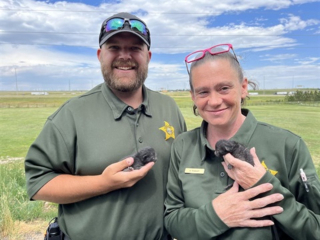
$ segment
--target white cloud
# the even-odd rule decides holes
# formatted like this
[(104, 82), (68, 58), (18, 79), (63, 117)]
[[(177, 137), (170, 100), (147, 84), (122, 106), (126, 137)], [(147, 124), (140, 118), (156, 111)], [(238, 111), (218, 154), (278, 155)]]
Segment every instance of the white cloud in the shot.
[[(309, 58), (300, 59), (296, 59), (294, 60), (298, 63), (297, 64), (307, 65), (314, 64), (318, 62), (319, 65), (320, 60), (319, 62), (320, 58), (318, 57), (319, 58), (315, 57), (311, 57)], [(319, 75), (317, 76), (320, 76), (320, 72), (318, 73)]]
[[(201, 0), (194, 1), (178, 0), (157, 1), (127, 0), (106, 3), (96, 6), (79, 3), (24, 0), (0, 0), (0, 90), (4, 88), (8, 76), (12, 80), (14, 66), (18, 71), (19, 77), (37, 76), (39, 82), (46, 77), (50, 82), (58, 79), (65, 82), (70, 79), (74, 82), (83, 80), (87, 82), (85, 86), (91, 86), (93, 82), (102, 81), (98, 62), (94, 51), (98, 46), (98, 35), (100, 30), (101, 22), (110, 15), (120, 11), (137, 12), (150, 27), (152, 39), (151, 49), (154, 54), (168, 53), (175, 54), (185, 53), (220, 43), (229, 42), (233, 44), (237, 53), (242, 52), (241, 58), (246, 59), (246, 53), (258, 51), (263, 53), (273, 49), (283, 49), (304, 44), (290, 34), (297, 31), (314, 29), (319, 34), (319, 20), (304, 15), (288, 14), (268, 22), (268, 17), (261, 15), (248, 20), (236, 18), (237, 14), (258, 9), (277, 10), (295, 5), (315, 1), (299, 0), (272, 0), (268, 1), (260, 0), (253, 1), (249, 0), (240, 1), (236, 0), (215, 1)], [(188, 80), (181, 56), (181, 64), (174, 63), (170, 64), (152, 60), (147, 84), (154, 89), (164, 88), (184, 88)], [(299, 56), (285, 54), (265, 55), (265, 60), (278, 62), (290, 57), (299, 59)], [(297, 64), (309, 65), (318, 63), (319, 59), (315, 55), (301, 60), (296, 60)], [(223, 15), (230, 16), (230, 21), (219, 23), (216, 18)], [(66, 50), (68, 46), (73, 46), (72, 50)], [(314, 71), (310, 68), (311, 73), (320, 73)], [(30, 81), (29, 87), (33, 86)]]
[(297, 56), (297, 54), (277, 54), (275, 55), (268, 54), (260, 56), (261, 59), (265, 61), (278, 62), (283, 62), (283, 60), (286, 60), (291, 59)]
[(283, 26), (285, 31), (292, 31), (304, 29), (309, 26), (318, 25), (320, 22), (320, 20), (310, 19), (311, 20), (302, 21), (300, 17), (290, 14), (288, 19), (282, 18), (281, 17), (280, 22)]
[(188, 75), (185, 69), (184, 65), (174, 64), (168, 64), (164, 63), (154, 62), (151, 61), (149, 67), (149, 71), (148, 78), (146, 82), (146, 85), (152, 89), (156, 90), (165, 89), (185, 89), (189, 88), (188, 84)]
[(101, 23), (105, 17), (119, 11), (141, 12), (141, 6), (149, 10), (144, 12), (143, 18), (148, 24), (151, 30), (153, 52), (166, 52), (169, 47), (171, 53), (185, 52), (200, 45), (210, 45), (215, 43), (228, 42), (232, 41), (239, 49), (249, 44), (259, 47), (280, 47), (275, 43), (292, 44), (292, 39), (282, 35), (295, 30), (300, 30), (312, 25), (319, 25), (319, 20), (303, 20), (298, 16), (290, 15), (286, 18), (279, 19), (279, 24), (267, 27), (257, 26), (250, 26), (243, 22), (238, 24), (231, 22), (227, 25), (210, 27), (209, 17), (232, 11), (244, 11), (249, 9), (266, 8), (276, 9), (294, 4), (290, 1), (285, 0), (269, 1), (239, 1), (230, 0), (213, 4), (209, 1), (182, 1), (178, 8), (172, 8), (172, 4), (179, 4), (172, 1), (148, 2), (143, 5), (142, 0), (126, 1), (119, 4), (103, 4), (99, 7), (92, 6), (79, 3), (57, 2), (53, 4), (37, 1), (26, 0), (14, 1), (5, 0), (2, 4), (1, 8), (19, 9), (19, 11), (2, 11), (0, 16), (1, 28), (0, 34), (2, 42), (9, 42), (13, 44), (33, 44), (56, 45), (84, 46), (92, 48), (98, 47), (98, 36)]
[(246, 75), (248, 79), (252, 79), (256, 81), (259, 85), (260, 89), (267, 88), (265, 89), (288, 88), (295, 87), (298, 85), (313, 87), (315, 88), (320, 86), (320, 78), (319, 80), (320, 66), (318, 65), (298, 65), (294, 66), (282, 65), (274, 65), (272, 66), (261, 67), (253, 69), (246, 70)]

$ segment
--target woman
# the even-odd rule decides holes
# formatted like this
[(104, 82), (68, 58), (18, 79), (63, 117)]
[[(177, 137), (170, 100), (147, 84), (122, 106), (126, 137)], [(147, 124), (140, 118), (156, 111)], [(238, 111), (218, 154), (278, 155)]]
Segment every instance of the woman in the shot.
[[(249, 110), (240, 107), (242, 103), (248, 94), (248, 80), (243, 77), (242, 70), (230, 44), (221, 44), (204, 50), (200, 50), (190, 54), (185, 59), (190, 78), (191, 95), (194, 103), (194, 111), (204, 118), (201, 127), (182, 134), (173, 142), (167, 188), (167, 198), (165, 202), (165, 225), (169, 233), (178, 240), (191, 239), (320, 239), (320, 182), (307, 147), (300, 137), (288, 131), (257, 121)], [(254, 166), (233, 157), (229, 154), (225, 155), (224, 159), (215, 155), (215, 145), (219, 139), (231, 139), (251, 149), (254, 160)], [(300, 168), (307, 176), (307, 182), (301, 181)], [(243, 188), (239, 192), (239, 185)], [(231, 184), (231, 189), (227, 190)]]

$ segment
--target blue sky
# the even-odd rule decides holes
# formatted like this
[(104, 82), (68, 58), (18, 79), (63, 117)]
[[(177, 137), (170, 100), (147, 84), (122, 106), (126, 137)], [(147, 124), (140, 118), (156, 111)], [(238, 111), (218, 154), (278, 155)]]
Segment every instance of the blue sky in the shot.
[(273, 89), (305, 87), (320, 88), (320, 0), (226, 0), (222, 1), (210, 0), (164, 0), (160, 1), (130, 0), (98, 1), (80, 0), (64, 1), (0, 0), (0, 90), (12, 91), (75, 90), (87, 90), (102, 82), (100, 66), (96, 56), (100, 26), (104, 19), (118, 12), (125, 11), (136, 14), (146, 22), (151, 32), (151, 46), (152, 56), (146, 85), (153, 90), (170, 89), (188, 89), (188, 77), (183, 58), (190, 52), (222, 43), (232, 44), (248, 79), (257, 82), (260, 89)]

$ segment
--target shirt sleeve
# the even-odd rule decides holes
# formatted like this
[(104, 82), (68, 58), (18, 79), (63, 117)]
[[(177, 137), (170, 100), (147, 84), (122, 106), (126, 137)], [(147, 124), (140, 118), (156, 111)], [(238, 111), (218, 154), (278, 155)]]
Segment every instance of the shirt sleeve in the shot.
[[(65, 138), (63, 130), (59, 129), (49, 117), (43, 128), (39, 135), (30, 147), (25, 160), (25, 168), (27, 191), (30, 200), (45, 184), (60, 174), (73, 174), (74, 170), (74, 161), (70, 160), (74, 158), (73, 154), (71, 150), (74, 140)], [(72, 131), (71, 122), (63, 121), (69, 131)]]
[[(284, 199), (278, 204), (284, 209), (283, 213), (272, 216), (275, 220), (275, 225), (282, 231), (293, 239), (320, 239), (320, 182), (310, 154), (303, 140), (300, 139), (291, 151), (291, 155), (290, 168), (288, 172), (288, 176), (289, 186), (285, 188), (278, 178), (267, 172), (257, 184), (258, 185), (265, 182), (269, 182), (273, 185), (273, 189), (267, 194), (280, 193), (284, 195)], [(307, 176), (307, 188), (304, 184), (300, 176), (300, 169), (303, 169)]]
[(182, 187), (181, 182), (179, 179), (179, 170), (180, 156), (179, 152), (183, 151), (182, 145), (174, 141), (171, 151), (171, 159), (168, 178), (167, 189), (167, 197), (165, 201), (165, 226), (167, 230), (171, 235), (171, 236), (180, 240), (187, 239), (215, 239), (214, 237), (218, 236), (229, 229), (219, 218), (214, 210), (211, 201), (197, 209), (185, 207)]

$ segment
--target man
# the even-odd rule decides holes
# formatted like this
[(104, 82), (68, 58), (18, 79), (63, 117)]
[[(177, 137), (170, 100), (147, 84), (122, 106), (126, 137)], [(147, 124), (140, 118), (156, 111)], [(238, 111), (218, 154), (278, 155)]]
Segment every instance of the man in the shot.
[[(148, 64), (151, 58), (150, 45), (150, 33), (145, 23), (137, 17), (128, 13), (118, 13), (107, 19), (102, 23), (97, 54), (105, 83), (100, 84), (88, 92), (67, 102), (49, 117), (42, 131), (30, 148), (25, 161), (28, 194), (32, 200), (41, 200), (59, 203), (59, 211), (58, 222), (67, 239), (79, 240), (98, 239), (167, 239), (167, 234), (163, 226), (163, 215), (166, 183), (171, 144), (175, 137), (186, 130), (184, 119), (173, 99), (148, 89), (144, 85), (148, 70)], [(139, 170), (122, 171), (133, 163), (132, 155), (145, 146), (154, 147), (158, 159), (156, 163), (149, 163)]]

